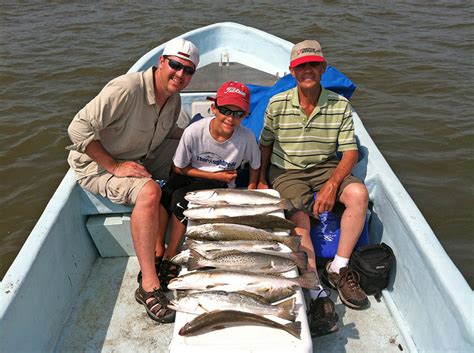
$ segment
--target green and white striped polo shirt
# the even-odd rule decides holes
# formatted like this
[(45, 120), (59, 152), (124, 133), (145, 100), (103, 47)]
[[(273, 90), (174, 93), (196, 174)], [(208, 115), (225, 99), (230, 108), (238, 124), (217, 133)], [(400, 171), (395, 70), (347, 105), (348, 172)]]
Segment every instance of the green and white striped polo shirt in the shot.
[(271, 163), (283, 169), (304, 169), (314, 166), (335, 156), (337, 151), (341, 152), (357, 149), (352, 116), (352, 109), (347, 99), (331, 91), (322, 88), (318, 104), (308, 118), (299, 104), (297, 87), (272, 96), (265, 113), (264, 125), (259, 142), (263, 146), (273, 146), (271, 158)]

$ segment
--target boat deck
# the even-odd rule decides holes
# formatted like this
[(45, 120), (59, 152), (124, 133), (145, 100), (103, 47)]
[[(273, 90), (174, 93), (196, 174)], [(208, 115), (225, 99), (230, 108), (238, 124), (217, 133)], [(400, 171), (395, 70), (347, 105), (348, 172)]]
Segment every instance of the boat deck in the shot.
[(213, 92), (217, 91), (221, 84), (227, 81), (237, 81), (245, 83), (250, 83), (255, 85), (268, 86), (273, 86), (278, 79), (277, 76), (268, 74), (266, 73), (238, 63), (231, 62), (227, 65), (219, 65), (219, 63), (211, 63), (197, 70), (190, 83), (184, 92)]
[[(143, 307), (134, 300), (134, 292), (137, 287), (136, 276), (139, 270), (137, 257), (126, 257), (104, 258), (99, 257), (95, 263), (92, 271), (80, 293), (56, 346), (58, 352), (167, 352), (173, 333), (173, 324), (157, 324), (148, 318)], [(313, 339), (313, 352), (400, 352), (399, 342), (403, 348), (404, 343), (398, 329), (382, 299), (380, 303), (370, 296), (370, 308), (362, 311), (347, 309), (333, 294), (339, 319), (339, 331), (333, 334)], [(395, 339), (396, 343), (391, 343), (391, 339)]]

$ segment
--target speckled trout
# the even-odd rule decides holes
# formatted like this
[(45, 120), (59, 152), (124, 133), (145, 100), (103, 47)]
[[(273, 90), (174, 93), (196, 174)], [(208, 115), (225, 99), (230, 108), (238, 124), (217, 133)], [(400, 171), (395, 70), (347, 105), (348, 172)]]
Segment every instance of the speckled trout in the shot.
[(285, 209), (289, 210), (293, 208), (293, 206), (289, 200), (281, 200), (280, 202), (273, 204), (251, 205), (230, 205), (225, 204), (221, 205), (206, 205), (191, 207), (184, 211), (183, 214), (190, 219), (209, 219), (222, 217), (241, 216), (248, 216), (262, 214), (268, 214), (280, 210)]
[[(286, 246), (275, 241), (249, 241), (245, 240), (227, 241), (196, 241), (192, 239), (187, 239), (184, 244), (185, 249), (194, 249), (207, 258), (213, 258), (214, 254), (218, 254), (224, 251), (235, 250), (246, 253), (251, 252), (272, 255), (289, 259), (295, 262), (300, 269), (307, 269), (307, 256), (306, 252), (300, 251), (289, 251), (290, 249)], [(183, 265), (187, 263), (187, 255), (189, 258), (189, 250), (188, 253), (180, 256), (180, 254), (176, 255), (179, 265)]]
[(282, 201), (281, 198), (262, 191), (241, 189), (226, 189), (211, 189), (188, 192), (185, 196), (185, 199), (190, 202), (197, 204), (206, 205), (226, 204), (235, 205), (253, 205), (276, 204)]
[(184, 325), (179, 331), (179, 335), (186, 336), (198, 335), (207, 332), (222, 329), (227, 327), (247, 325), (255, 325), (269, 327), (286, 331), (300, 340), (301, 328), (301, 322), (292, 322), (284, 325), (259, 315), (235, 310), (217, 310), (211, 312), (202, 314)]
[(281, 229), (286, 230), (295, 228), (295, 224), (291, 221), (281, 217), (272, 215), (267, 215), (261, 214), (263, 215), (237, 216), (225, 217), (202, 219), (193, 219), (194, 222), (202, 224), (213, 223), (228, 223), (245, 225), (250, 226), (261, 229)]
[(288, 288), (295, 288), (299, 287), (311, 289), (316, 289), (319, 284), (319, 282), (314, 273), (308, 273), (296, 278), (288, 278), (283, 276), (258, 274), (241, 271), (206, 270), (208, 271), (197, 271), (181, 275), (170, 281), (168, 288), (172, 290), (188, 289), (197, 290), (224, 290), (228, 292), (246, 291), (264, 296), (262, 293), (273, 289)]
[(216, 310), (236, 310), (261, 315), (271, 315), (291, 321), (295, 321), (295, 298), (288, 299), (278, 304), (274, 305), (269, 304), (265, 301), (259, 300), (254, 297), (240, 293), (220, 291), (202, 292), (192, 293), (177, 299), (172, 299), (168, 307), (169, 308), (177, 311), (189, 313), (197, 315)]
[[(269, 304), (281, 301), (282, 300), (288, 298), (292, 296), (296, 293), (296, 290), (290, 287), (286, 287), (282, 288), (272, 288), (262, 291), (258, 294), (253, 292), (245, 291), (241, 290), (234, 293), (241, 293), (247, 296), (255, 297), (257, 300), (265, 302)], [(194, 293), (203, 292), (203, 290), (177, 290), (176, 293), (178, 297), (182, 297)], [(206, 292), (212, 290), (205, 290)]]
[(260, 273), (280, 273), (289, 271), (296, 268), (295, 262), (289, 259), (284, 258), (272, 255), (252, 252), (246, 253), (234, 250), (223, 251), (213, 255), (212, 258), (206, 258), (196, 251), (192, 249), (190, 251), (190, 257), (187, 264), (187, 268), (191, 271), (206, 267), (210, 267), (227, 270), (236, 270)]
[(217, 241), (242, 240), (269, 241), (276, 241), (285, 245), (296, 252), (299, 248), (300, 242), (301, 240), (299, 236), (287, 236), (277, 235), (271, 232), (265, 231), (265, 230), (243, 225), (233, 224), (203, 224), (203, 225), (188, 227), (186, 232), (186, 236), (192, 239), (198, 240)]

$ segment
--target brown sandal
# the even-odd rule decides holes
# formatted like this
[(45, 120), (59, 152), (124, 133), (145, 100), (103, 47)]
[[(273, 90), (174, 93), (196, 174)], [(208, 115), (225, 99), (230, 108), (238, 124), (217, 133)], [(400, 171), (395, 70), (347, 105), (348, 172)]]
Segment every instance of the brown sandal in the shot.
[(167, 286), (170, 281), (178, 276), (181, 269), (181, 267), (180, 266), (175, 264), (168, 260), (163, 260), (161, 264), (160, 273), (160, 284), (161, 288), (165, 291), (169, 290)]
[(145, 306), (146, 311), (148, 315), (151, 319), (160, 323), (169, 323), (174, 322), (176, 312), (168, 308), (169, 300), (164, 294), (161, 288), (155, 289), (151, 292), (146, 292), (140, 284), (135, 293), (135, 298), (137, 302)]

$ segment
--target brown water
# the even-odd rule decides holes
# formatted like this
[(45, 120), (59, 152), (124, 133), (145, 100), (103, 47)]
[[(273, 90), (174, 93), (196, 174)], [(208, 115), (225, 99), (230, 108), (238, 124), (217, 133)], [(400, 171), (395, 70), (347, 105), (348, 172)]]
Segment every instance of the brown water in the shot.
[(109, 80), (125, 72), (143, 54), (166, 40), (193, 29), (216, 22), (232, 21), (255, 27), (293, 42), (315, 38), (321, 42), (328, 61), (359, 85), (351, 101), (375, 142), (431, 226), (446, 250), (472, 287), (474, 283), (473, 211), (474, 123), (472, 118), (474, 89), (474, 8), (471, 1), (447, 1), (441, 2), (413, 1), (409, 3), (324, 1), (317, 6), (308, 0), (296, 3), (285, 1), (230, 1), (219, 5), (212, 1), (190, 1), (188, 6), (178, 1), (168, 1), (163, 5), (120, 3), (66, 3), (0, 4), (0, 215), (0, 278), (5, 273), (67, 170), (65, 146), (69, 143), (66, 130), (71, 119)]

